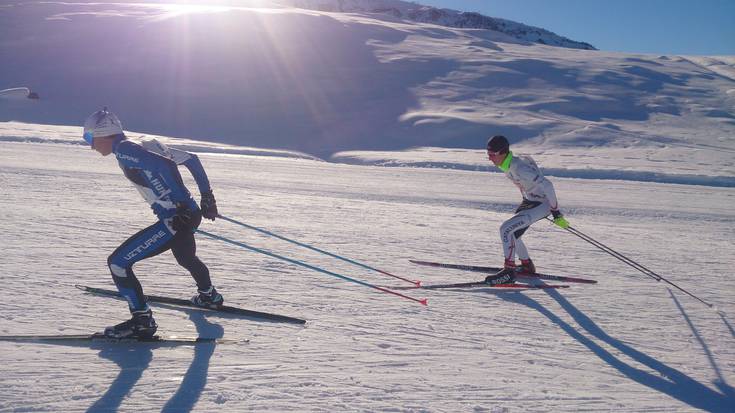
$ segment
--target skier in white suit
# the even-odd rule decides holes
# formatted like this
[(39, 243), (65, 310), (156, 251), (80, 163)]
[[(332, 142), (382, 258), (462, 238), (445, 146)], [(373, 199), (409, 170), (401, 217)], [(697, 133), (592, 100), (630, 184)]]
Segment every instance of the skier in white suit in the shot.
[[(510, 151), (508, 139), (501, 135), (496, 135), (489, 139), (487, 146), (488, 157), (520, 190), (523, 198), (522, 202), (515, 211), (515, 215), (503, 223), (500, 228), (500, 235), (503, 247), (504, 257), (504, 267), (499, 273), (486, 277), (486, 282), (493, 285), (515, 282), (515, 273), (535, 273), (536, 269), (521, 238), (530, 225), (552, 214), (554, 223), (562, 228), (568, 228), (569, 224), (560, 211), (553, 183), (546, 179), (533, 159), (528, 156), (517, 156)], [(515, 260), (517, 255), (521, 262), (517, 267)]]

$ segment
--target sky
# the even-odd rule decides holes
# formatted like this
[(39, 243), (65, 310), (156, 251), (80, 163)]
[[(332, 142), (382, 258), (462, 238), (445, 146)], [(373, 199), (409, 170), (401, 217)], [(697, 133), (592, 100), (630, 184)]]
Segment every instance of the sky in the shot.
[(488, 16), (503, 18), (546, 29), (573, 40), (588, 42), (600, 50), (638, 53), (712, 55), (735, 55), (735, 1), (731, 0), (517, 0), (417, 0), (421, 4), (464, 11), (475, 11)]

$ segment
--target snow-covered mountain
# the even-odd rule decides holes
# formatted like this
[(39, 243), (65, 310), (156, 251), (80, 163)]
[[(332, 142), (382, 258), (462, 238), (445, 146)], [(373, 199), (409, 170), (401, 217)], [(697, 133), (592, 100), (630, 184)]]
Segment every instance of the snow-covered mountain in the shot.
[(571, 40), (544, 29), (519, 23), (504, 19), (490, 17), (474, 12), (465, 12), (449, 9), (441, 9), (416, 3), (397, 0), (281, 0), (281, 4), (288, 4), (302, 8), (333, 12), (364, 13), (373, 13), (389, 15), (398, 18), (418, 22), (436, 24), (449, 27), (491, 30), (507, 34), (517, 39), (554, 46), (590, 50), (597, 50), (588, 43)]
[[(118, 114), (131, 134), (146, 133), (233, 145), (303, 152), (328, 160), (389, 165), (446, 166), (474, 169), (488, 167), (482, 151), (488, 135), (506, 134), (520, 151), (532, 154), (549, 171), (557, 175), (725, 185), (735, 185), (735, 56), (704, 57), (640, 55), (548, 46), (519, 39), (496, 30), (460, 28), (418, 22), (392, 14), (358, 11), (370, 5), (398, 10), (403, 17), (420, 6), (402, 2), (329, 2), (299, 3), (307, 9), (260, 0), (221, 6), (200, 4), (20, 2), (0, 6), (0, 91), (0, 121), (79, 126), (87, 115), (105, 105)], [(351, 13), (314, 10), (332, 3)], [(32, 92), (41, 99), (24, 99)]]

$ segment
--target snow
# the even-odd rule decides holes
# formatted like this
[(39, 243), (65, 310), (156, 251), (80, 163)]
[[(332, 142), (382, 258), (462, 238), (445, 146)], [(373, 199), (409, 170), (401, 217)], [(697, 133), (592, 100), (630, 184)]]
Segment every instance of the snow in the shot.
[(29, 88), (23, 87), (13, 88), (0, 90), (0, 99), (9, 100), (22, 100), (27, 99), (30, 92)]
[[(250, 344), (185, 347), (20, 344), (1, 342), (0, 411), (189, 411), (225, 410), (230, 411), (578, 411), (732, 411), (735, 351), (731, 314), (735, 311), (731, 273), (735, 257), (732, 235), (735, 189), (703, 186), (558, 178), (555, 182), (565, 212), (575, 227), (634, 259), (714, 305), (724, 316), (691, 298), (649, 278), (549, 224), (537, 223), (525, 237), (538, 267), (547, 272), (596, 278), (598, 285), (576, 285), (559, 292), (403, 291), (412, 296), (430, 299), (428, 307), (199, 236), (199, 252), (229, 304), (306, 318), (306, 327), (250, 320), (155, 305), (154, 311), (162, 333), (250, 339)], [(492, 265), (501, 262), (497, 228), (519, 201), (516, 190), (501, 174), (446, 169), (357, 166), (286, 157), (202, 153), (223, 215), (423, 283), (473, 280), (479, 275), (412, 266), (408, 258)], [(130, 235), (154, 219), (112, 160), (82, 146), (63, 143), (1, 142), (0, 155), (3, 206), (0, 218), (0, 242), (4, 247), (0, 270), (10, 302), (0, 309), (0, 334), (86, 333), (126, 318), (125, 303), (80, 293), (72, 284), (112, 287), (105, 263), (107, 255)], [(376, 285), (397, 286), (402, 282), (219, 220), (203, 224), (202, 229)], [(195, 291), (193, 282), (168, 253), (135, 266), (147, 293), (185, 297)]]
[[(497, 292), (484, 289), (454, 291), (400, 290), (409, 296), (429, 299), (426, 306), (198, 235), (198, 252), (228, 304), (308, 319), (306, 326), (266, 322), (163, 305), (152, 306), (162, 334), (250, 339), (250, 343), (193, 346), (0, 343), (0, 411), (469, 411), (484, 412), (535, 411), (731, 412), (735, 410), (735, 290), (733, 286), (735, 201), (734, 57), (634, 55), (533, 45), (490, 30), (458, 29), (356, 13), (331, 13), (274, 6), (263, 0), (248, 7), (32, 2), (0, 6), (0, 240), (5, 304), (0, 307), (0, 334), (79, 334), (95, 332), (129, 317), (124, 302), (81, 293), (73, 284), (113, 288), (105, 259), (120, 243), (155, 219), (111, 157), (102, 158), (81, 140), (81, 123), (88, 114), (106, 104), (120, 116), (130, 140), (154, 137), (171, 146), (197, 152), (207, 170), (223, 215), (404, 277), (430, 283), (471, 281), (482, 275), (414, 266), (409, 259), (496, 266), (503, 260), (497, 230), (521, 200), (516, 188), (486, 160), (483, 147), (489, 134), (507, 133), (517, 153), (532, 155), (554, 182), (561, 207), (573, 226), (715, 306), (714, 310), (663, 282), (657, 282), (553, 225), (539, 221), (524, 237), (540, 272), (596, 279), (597, 285), (575, 285), (560, 291)], [(218, 219), (200, 229), (380, 287), (407, 285), (397, 280)], [(168, 252), (135, 267), (146, 293), (188, 298), (196, 285)], [(189, 188), (197, 187), (189, 175), (182, 171)]]

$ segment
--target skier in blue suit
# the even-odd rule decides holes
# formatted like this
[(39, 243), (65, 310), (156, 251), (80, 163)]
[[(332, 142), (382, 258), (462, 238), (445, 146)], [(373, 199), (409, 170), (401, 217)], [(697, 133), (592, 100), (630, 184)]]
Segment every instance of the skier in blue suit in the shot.
[[(83, 139), (103, 156), (114, 154), (124, 174), (134, 185), (150, 205), (158, 221), (129, 238), (108, 257), (108, 265), (119, 292), (127, 300), (132, 316), (130, 320), (105, 329), (105, 335), (116, 338), (133, 337), (152, 337), (158, 329), (140, 284), (133, 271), (133, 265), (141, 260), (157, 255), (170, 249), (179, 264), (190, 272), (198, 287), (198, 293), (192, 297), (192, 302), (199, 306), (216, 308), (223, 305), (223, 297), (212, 284), (208, 268), (196, 255), (194, 232), (203, 217), (214, 221), (218, 214), (216, 202), (207, 176), (197, 156), (188, 152), (168, 148), (156, 140), (148, 141), (138, 144), (128, 140), (124, 134), (119, 119), (105, 108), (94, 113), (85, 121)], [(201, 195), (201, 210), (184, 184), (177, 165), (184, 165), (193, 175)]]

